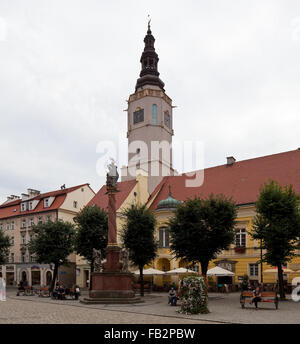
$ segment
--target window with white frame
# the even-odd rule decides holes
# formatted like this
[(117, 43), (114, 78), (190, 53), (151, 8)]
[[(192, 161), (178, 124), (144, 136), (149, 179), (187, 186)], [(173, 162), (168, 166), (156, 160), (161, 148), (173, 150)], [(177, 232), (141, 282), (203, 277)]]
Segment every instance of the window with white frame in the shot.
[(50, 222), (51, 220), (51, 215), (47, 215), (47, 222)]
[(253, 277), (258, 277), (259, 275), (259, 265), (256, 263), (250, 263), (249, 266), (249, 275)]
[(44, 207), (49, 207), (49, 199), (47, 198), (45, 199), (44, 200)]
[(31, 218), (29, 224), (31, 226), (35, 225), (34, 224), (34, 218)]
[(41, 224), (42, 222), (42, 217), (40, 217), (42, 216), (38, 217), (38, 224)]
[(21, 203), (21, 211), (25, 211), (26, 209), (26, 204), (25, 203)]
[(78, 204), (78, 202), (76, 201), (73, 202), (73, 207), (76, 208), (77, 208)]
[(241, 228), (236, 230), (235, 239), (235, 246), (238, 247), (246, 247), (246, 230), (245, 228)]
[(26, 221), (24, 218), (21, 223), (21, 228), (26, 228)]
[(10, 237), (10, 242), (11, 246), (14, 246), (14, 237), (12, 237), (14, 236)]
[(24, 234), (22, 237), (21, 235), (21, 244), (26, 244), (26, 238)]
[(31, 202), (33, 201), (29, 202), (29, 210), (32, 210), (33, 206), (33, 202)]
[(31, 263), (35, 263), (36, 261), (34, 254), (31, 254), (30, 257), (30, 261)]
[(26, 262), (26, 254), (27, 253), (23, 252), (21, 254), (21, 262), (24, 263)]
[(9, 230), (10, 228), (10, 224), (8, 222), (6, 225), (6, 230)]
[(159, 231), (159, 247), (162, 248), (169, 248), (169, 230), (166, 228), (160, 228)]
[(14, 230), (15, 229), (15, 225), (13, 220), (11, 223), (11, 229)]

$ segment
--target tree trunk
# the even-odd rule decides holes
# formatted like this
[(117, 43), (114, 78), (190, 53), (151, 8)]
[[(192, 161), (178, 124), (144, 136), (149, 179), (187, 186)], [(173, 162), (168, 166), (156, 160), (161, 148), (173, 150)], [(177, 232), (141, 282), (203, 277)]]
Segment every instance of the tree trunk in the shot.
[(144, 294), (144, 287), (143, 272), (143, 266), (141, 266), (139, 267), (140, 273), (140, 294), (143, 298)]
[(203, 277), (205, 277), (206, 280), (206, 276), (208, 268), (208, 262), (201, 262), (201, 270)]
[(51, 283), (50, 290), (50, 294), (52, 294), (54, 288), (56, 277), (57, 277), (59, 264), (57, 263), (55, 263), (54, 268), (53, 277)]
[(280, 264), (277, 265), (278, 271), (278, 279), (279, 289), (280, 299), (285, 299), (285, 294), (284, 290), (283, 277), (282, 265)]
[(89, 282), (90, 280), (89, 285), (89, 290), (92, 290), (92, 274), (94, 271), (94, 260), (93, 258), (90, 264), (90, 277)]

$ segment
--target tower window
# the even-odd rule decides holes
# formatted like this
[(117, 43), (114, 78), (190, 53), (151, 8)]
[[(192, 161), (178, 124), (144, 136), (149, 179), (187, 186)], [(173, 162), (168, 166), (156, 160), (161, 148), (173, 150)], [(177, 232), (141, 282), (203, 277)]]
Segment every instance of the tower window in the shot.
[(144, 121), (144, 109), (140, 109), (140, 110), (134, 112), (133, 115), (133, 123), (136, 124)]
[(166, 112), (164, 112), (164, 123), (169, 129), (171, 126), (170, 119), (170, 115)]
[(154, 104), (152, 106), (152, 124), (156, 125), (157, 123), (157, 106), (158, 105)]

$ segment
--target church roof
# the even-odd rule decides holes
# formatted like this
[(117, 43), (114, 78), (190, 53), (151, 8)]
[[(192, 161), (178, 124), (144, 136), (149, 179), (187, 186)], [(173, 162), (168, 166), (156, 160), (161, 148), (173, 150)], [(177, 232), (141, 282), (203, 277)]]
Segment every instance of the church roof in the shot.
[(223, 165), (204, 169), (204, 180), (203, 185), (196, 187), (186, 187), (186, 180), (192, 180), (184, 174), (179, 176), (167, 176), (160, 182), (151, 195), (148, 201), (151, 204), (150, 209), (156, 209), (160, 201), (164, 200), (168, 195), (170, 186), (172, 189), (172, 194), (175, 199), (182, 201), (196, 196), (205, 198), (212, 194), (222, 194), (227, 197), (231, 197), (239, 205), (251, 204), (257, 201), (260, 189), (263, 184), (273, 179), (283, 186), (292, 184), (296, 192), (300, 194), (300, 149), (296, 150), (257, 158), (236, 162), (230, 165)]
[[(126, 199), (138, 181), (134, 180), (129, 180), (131, 181), (127, 181), (119, 182), (117, 184), (117, 189), (120, 191), (116, 193), (116, 209), (118, 210)], [(105, 210), (107, 210), (108, 206), (108, 194), (106, 194), (106, 185), (103, 185), (96, 195), (94, 196), (88, 204), (88, 206), (92, 205), (96, 205)]]

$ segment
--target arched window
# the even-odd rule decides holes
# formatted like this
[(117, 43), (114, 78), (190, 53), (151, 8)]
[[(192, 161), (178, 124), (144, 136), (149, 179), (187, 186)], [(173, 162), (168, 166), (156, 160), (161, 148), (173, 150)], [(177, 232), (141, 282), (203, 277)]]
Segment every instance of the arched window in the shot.
[(158, 105), (154, 104), (152, 106), (152, 124), (156, 125), (157, 123), (157, 106)]

